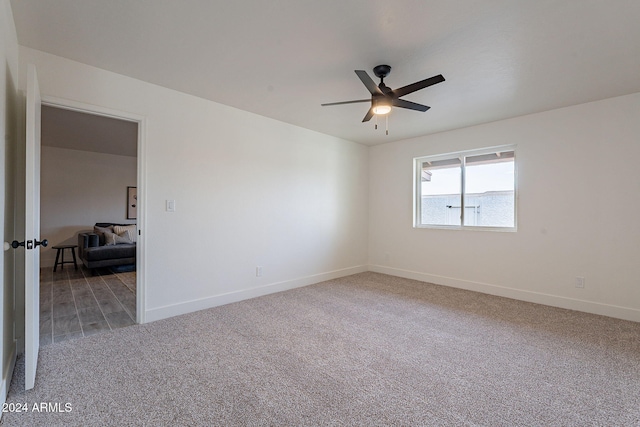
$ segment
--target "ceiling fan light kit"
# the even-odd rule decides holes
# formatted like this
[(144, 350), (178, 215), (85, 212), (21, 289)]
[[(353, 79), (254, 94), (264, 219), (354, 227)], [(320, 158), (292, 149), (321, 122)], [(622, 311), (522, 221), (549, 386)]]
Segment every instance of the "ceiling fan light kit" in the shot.
[(354, 70), (357, 75), (371, 94), (371, 98), (367, 99), (321, 104), (323, 106), (328, 106), (355, 103), (364, 102), (370, 102), (371, 106), (364, 118), (361, 122), (367, 122), (375, 115), (386, 115), (391, 111), (392, 106), (396, 107), (425, 112), (431, 107), (424, 105), (401, 99), (401, 97), (441, 82), (445, 81), (444, 77), (440, 74), (429, 78), (394, 90), (385, 85), (384, 78), (388, 76), (391, 70), (390, 65), (379, 65), (373, 68), (374, 73), (380, 80), (378, 86), (364, 70)]
[(383, 115), (388, 114), (391, 110), (391, 105), (382, 102), (378, 102), (373, 108), (373, 113), (377, 115)]

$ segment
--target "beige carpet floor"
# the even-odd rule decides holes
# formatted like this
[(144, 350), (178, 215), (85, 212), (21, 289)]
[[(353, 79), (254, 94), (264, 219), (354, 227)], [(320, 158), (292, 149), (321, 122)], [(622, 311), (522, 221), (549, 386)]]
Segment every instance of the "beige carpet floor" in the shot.
[[(1, 425), (14, 426), (135, 426), (314, 426), (319, 425), (354, 426), (640, 426), (640, 324), (501, 298), (373, 273), (365, 273), (143, 325), (137, 325), (78, 340), (51, 344), (41, 350), (35, 389), (22, 392), (22, 365), (18, 364), (7, 402), (28, 404), (28, 413), (4, 413)], [(32, 412), (33, 404), (58, 403), (59, 412)], [(67, 403), (72, 411), (63, 412)]]

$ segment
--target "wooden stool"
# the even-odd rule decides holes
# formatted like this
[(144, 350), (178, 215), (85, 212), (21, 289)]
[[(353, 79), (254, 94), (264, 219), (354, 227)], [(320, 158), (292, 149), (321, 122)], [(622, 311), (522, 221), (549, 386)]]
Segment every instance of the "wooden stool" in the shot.
[[(58, 264), (61, 265), (61, 271), (64, 267), (64, 263), (74, 264), (75, 270), (78, 269), (76, 260), (75, 249), (78, 245), (58, 245), (51, 248), (57, 250), (56, 258), (53, 271), (56, 272), (57, 266)], [(64, 261), (64, 250), (70, 248), (73, 259), (73, 261)], [(59, 262), (60, 255), (62, 252), (62, 260)]]

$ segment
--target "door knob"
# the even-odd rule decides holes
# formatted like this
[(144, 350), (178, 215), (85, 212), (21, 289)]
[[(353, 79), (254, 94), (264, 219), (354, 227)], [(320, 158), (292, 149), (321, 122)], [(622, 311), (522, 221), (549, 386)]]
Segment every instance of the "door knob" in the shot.
[[(34, 241), (28, 240), (26, 245), (27, 249), (34, 249), (32, 248), (39, 246), (37, 245), (42, 245), (43, 247), (47, 247), (48, 245), (48, 240), (46, 239), (39, 241), (34, 239)], [(11, 244), (11, 246), (15, 249), (21, 246), (25, 247), (25, 241), (21, 242), (14, 240)]]

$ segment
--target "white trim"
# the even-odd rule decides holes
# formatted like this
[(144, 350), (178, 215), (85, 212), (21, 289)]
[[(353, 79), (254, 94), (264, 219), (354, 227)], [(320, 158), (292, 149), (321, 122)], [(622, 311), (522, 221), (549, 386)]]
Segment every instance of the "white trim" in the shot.
[[(14, 372), (17, 355), (17, 348), (16, 343), (14, 340), (11, 353), (9, 363), (6, 369), (3, 373), (2, 381), (0, 385), (0, 409), (6, 401), (6, 399)], [(0, 410), (0, 420), (1, 420), (3, 412)]]
[(107, 117), (133, 122), (145, 121), (145, 116), (137, 114), (85, 103), (47, 95), (42, 95), (42, 104), (68, 110)]
[(640, 310), (632, 308), (601, 303), (524, 290), (467, 280), (448, 277), (401, 269), (378, 265), (369, 265), (369, 271), (381, 273), (435, 284), (457, 288), (534, 303), (595, 314), (631, 321), (640, 322)]
[(140, 201), (137, 212), (138, 216), (136, 222), (141, 234), (137, 236), (136, 261), (136, 309), (137, 323), (145, 323), (146, 305), (145, 301), (146, 291), (146, 254), (145, 250), (146, 244), (146, 150), (146, 117), (142, 115), (113, 109), (56, 97), (43, 95), (41, 104), (69, 110), (113, 118), (138, 123), (137, 158), (137, 177), (138, 197)]
[(146, 273), (147, 269), (146, 246), (147, 201), (146, 182), (146, 120), (142, 117), (138, 122), (137, 171), (137, 195), (138, 199), (137, 214), (137, 230), (139, 234), (137, 237), (136, 260), (136, 322), (142, 324), (146, 322), (145, 314), (146, 312)]
[(352, 267), (342, 269), (269, 284), (261, 286), (185, 302), (152, 309), (146, 312), (146, 320), (150, 322), (231, 303), (279, 292), (287, 290), (310, 285), (321, 282), (368, 271), (366, 264)]

